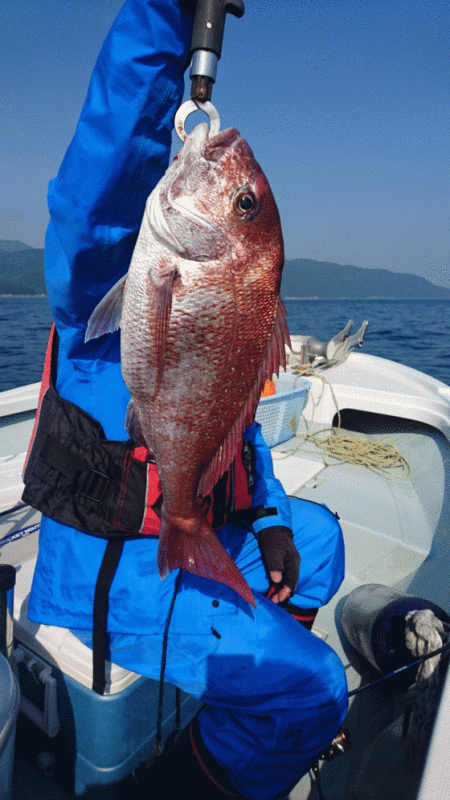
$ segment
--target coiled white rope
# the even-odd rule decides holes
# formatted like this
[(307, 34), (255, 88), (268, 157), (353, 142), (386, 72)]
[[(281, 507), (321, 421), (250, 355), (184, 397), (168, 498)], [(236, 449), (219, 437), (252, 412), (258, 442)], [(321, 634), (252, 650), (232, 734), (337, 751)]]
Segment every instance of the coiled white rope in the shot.
[(310, 421), (306, 420), (302, 413), (302, 420), (306, 432), (294, 434), (298, 443), (285, 454), (292, 455), (301, 449), (307, 452), (314, 452), (321, 451), (324, 464), (328, 467), (344, 463), (348, 463), (365, 467), (390, 480), (407, 480), (411, 474), (411, 468), (406, 458), (400, 454), (395, 444), (387, 440), (380, 442), (375, 442), (365, 436), (341, 431), (341, 416), (336, 397), (330, 382), (324, 375), (313, 370), (309, 369), (301, 372), (302, 376), (313, 376), (319, 378), (323, 382), (322, 390), (317, 400), (310, 395), (315, 409), (321, 401), (326, 385), (329, 389), (335, 405), (338, 419), (338, 427), (332, 427), (312, 432), (314, 421), (314, 410)]

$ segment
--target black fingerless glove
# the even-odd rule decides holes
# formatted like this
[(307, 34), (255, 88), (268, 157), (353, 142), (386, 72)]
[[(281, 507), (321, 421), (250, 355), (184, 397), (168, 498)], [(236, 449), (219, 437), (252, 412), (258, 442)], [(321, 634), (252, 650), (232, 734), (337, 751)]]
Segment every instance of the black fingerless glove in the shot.
[(299, 578), (300, 556), (293, 542), (293, 533), (289, 528), (282, 526), (271, 526), (260, 531), (258, 535), (258, 541), (261, 553), (268, 573), (274, 571), (278, 571), (282, 573), (282, 583), (285, 584), (294, 592)]

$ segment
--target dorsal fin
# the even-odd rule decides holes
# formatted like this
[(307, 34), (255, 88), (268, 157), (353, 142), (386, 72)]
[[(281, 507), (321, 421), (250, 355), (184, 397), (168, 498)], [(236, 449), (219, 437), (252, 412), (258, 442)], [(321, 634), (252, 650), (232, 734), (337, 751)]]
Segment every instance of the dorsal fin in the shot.
[(286, 366), (286, 358), (285, 345), (291, 346), (286, 320), (287, 313), (283, 301), (279, 298), (273, 330), (270, 338), (254, 383), (249, 393), (247, 400), (232, 427), (218, 449), (201, 477), (198, 488), (198, 495), (204, 497), (208, 494), (229, 466), (241, 449), (243, 431), (246, 426), (252, 424), (263, 386), (266, 379), (274, 374), (278, 375), (281, 366), (284, 370)]

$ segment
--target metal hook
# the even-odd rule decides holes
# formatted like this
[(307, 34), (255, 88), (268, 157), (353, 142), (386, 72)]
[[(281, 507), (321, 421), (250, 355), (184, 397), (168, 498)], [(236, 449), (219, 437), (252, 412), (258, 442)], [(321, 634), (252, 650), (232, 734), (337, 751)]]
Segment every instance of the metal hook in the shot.
[(204, 112), (209, 117), (210, 127), (210, 136), (214, 136), (220, 132), (220, 117), (218, 111), (210, 101), (200, 102), (201, 101), (188, 100), (180, 106), (175, 117), (175, 129), (182, 142), (186, 141), (188, 135), (185, 130), (185, 123), (188, 116), (195, 111), (200, 110)]

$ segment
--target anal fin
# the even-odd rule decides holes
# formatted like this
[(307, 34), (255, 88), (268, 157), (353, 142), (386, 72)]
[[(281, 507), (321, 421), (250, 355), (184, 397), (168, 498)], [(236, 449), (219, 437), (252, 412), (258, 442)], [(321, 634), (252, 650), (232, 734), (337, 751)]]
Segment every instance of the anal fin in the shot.
[(136, 441), (139, 444), (146, 446), (146, 443), (143, 435), (133, 399), (131, 398), (127, 407), (124, 426), (130, 437)]

